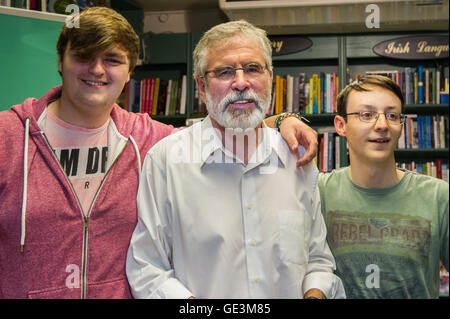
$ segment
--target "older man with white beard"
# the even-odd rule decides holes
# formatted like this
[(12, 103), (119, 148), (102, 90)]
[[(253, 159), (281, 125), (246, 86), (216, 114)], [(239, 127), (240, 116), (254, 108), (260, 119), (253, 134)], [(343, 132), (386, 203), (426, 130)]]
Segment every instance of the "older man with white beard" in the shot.
[(206, 104), (209, 115), (203, 121), (156, 144), (147, 155), (143, 167), (138, 194), (138, 223), (132, 237), (127, 258), (127, 274), (133, 295), (139, 298), (345, 298), (341, 280), (334, 274), (335, 262), (326, 242), (326, 229), (320, 210), (319, 194), (317, 185), (318, 171), (313, 163), (296, 169), (296, 155), (290, 153), (287, 145), (276, 131), (265, 126), (263, 120), (270, 104), (272, 74), (271, 45), (264, 31), (244, 21), (234, 21), (215, 26), (204, 34), (194, 51), (194, 75), (202, 99)]

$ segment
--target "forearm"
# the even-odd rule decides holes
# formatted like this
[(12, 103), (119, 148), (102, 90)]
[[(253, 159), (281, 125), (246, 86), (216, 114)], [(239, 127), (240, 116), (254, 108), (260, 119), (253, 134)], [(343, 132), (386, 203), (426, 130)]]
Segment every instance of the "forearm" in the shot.
[(265, 120), (264, 121), (267, 126), (271, 128), (274, 128), (275, 121), (277, 117), (277, 115), (272, 115), (272, 116), (265, 118)]

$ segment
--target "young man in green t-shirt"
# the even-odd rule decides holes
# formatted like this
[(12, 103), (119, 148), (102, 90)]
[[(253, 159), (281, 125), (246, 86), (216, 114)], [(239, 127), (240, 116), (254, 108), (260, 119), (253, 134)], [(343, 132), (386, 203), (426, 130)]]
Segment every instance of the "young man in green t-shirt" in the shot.
[(405, 118), (403, 114), (404, 102), (401, 90), (394, 82), (383, 76), (367, 75), (348, 85), (338, 96), (338, 115), (333, 120), (337, 133), (347, 138), (350, 160), (350, 166), (321, 175), (319, 181), (322, 209), (328, 232), (328, 243), (336, 259), (337, 269), (336, 274), (343, 280), (348, 298), (439, 298), (439, 260), (448, 271), (449, 259), (449, 184), (441, 180), (396, 168), (394, 153)]

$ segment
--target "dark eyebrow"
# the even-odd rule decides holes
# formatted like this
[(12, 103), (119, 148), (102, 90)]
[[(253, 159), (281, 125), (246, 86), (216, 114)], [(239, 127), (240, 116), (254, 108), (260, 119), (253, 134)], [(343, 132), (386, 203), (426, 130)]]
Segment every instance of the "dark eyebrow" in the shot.
[[(367, 104), (363, 104), (361, 105), (359, 106), (361, 107), (365, 107), (363, 108), (371, 109), (376, 108), (372, 105)], [(388, 106), (386, 107), (388, 111), (391, 111), (396, 109), (396, 106)]]
[(112, 57), (126, 59), (127, 56), (123, 54), (114, 52), (109, 52), (104, 54), (106, 55), (104, 56), (108, 57)]

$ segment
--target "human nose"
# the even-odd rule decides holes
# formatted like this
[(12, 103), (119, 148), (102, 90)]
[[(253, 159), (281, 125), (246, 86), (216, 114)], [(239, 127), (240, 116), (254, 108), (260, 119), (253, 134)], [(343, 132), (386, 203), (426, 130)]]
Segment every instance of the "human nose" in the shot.
[(103, 62), (102, 60), (98, 58), (93, 58), (89, 63), (89, 69), (88, 67), (89, 72), (95, 75), (101, 75), (104, 73), (104, 69)]
[(375, 129), (383, 129), (387, 128), (389, 124), (385, 113), (377, 113), (376, 117), (375, 118)]
[(250, 84), (247, 78), (243, 69), (241, 68), (236, 68), (235, 71), (235, 73), (232, 84), (232, 88), (238, 90), (242, 91), (248, 88), (249, 88)]

